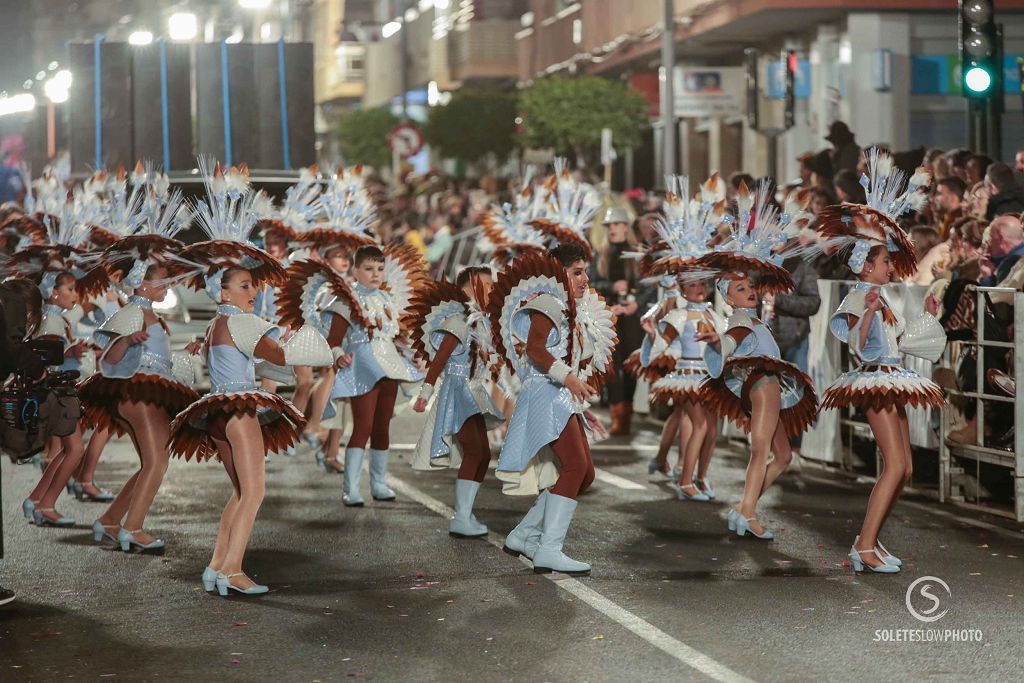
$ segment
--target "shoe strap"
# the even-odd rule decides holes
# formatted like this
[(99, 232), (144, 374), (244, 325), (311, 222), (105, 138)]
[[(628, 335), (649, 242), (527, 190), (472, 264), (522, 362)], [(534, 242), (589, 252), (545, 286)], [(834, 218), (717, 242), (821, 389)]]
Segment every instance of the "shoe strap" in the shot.
[(132, 530), (124, 529), (125, 532), (133, 535), (137, 533), (141, 533), (143, 531), (141, 528), (136, 530)]
[(224, 576), (229, 579), (234, 577), (241, 576), (245, 576), (244, 572), (236, 572), (238, 573), (234, 573), (226, 575)]

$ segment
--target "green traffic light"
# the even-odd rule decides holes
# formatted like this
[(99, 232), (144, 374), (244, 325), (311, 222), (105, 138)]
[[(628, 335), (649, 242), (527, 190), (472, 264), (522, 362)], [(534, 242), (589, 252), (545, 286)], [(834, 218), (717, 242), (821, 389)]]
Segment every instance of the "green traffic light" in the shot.
[(964, 82), (966, 86), (971, 92), (978, 93), (984, 93), (988, 91), (992, 84), (992, 76), (985, 68), (978, 66), (973, 66), (964, 74)]

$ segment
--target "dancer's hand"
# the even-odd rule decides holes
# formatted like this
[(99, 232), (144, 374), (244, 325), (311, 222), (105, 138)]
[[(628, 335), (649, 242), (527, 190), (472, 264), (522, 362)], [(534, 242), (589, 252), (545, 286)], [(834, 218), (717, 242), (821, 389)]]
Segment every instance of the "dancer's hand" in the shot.
[(865, 302), (867, 310), (870, 313), (876, 312), (882, 309), (883, 303), (880, 296), (878, 287), (873, 287), (865, 297)]
[(132, 334), (127, 336), (127, 343), (130, 345), (135, 345), (143, 342), (147, 340), (149, 336), (148, 332), (144, 330), (141, 330)]
[(577, 402), (582, 403), (587, 402), (597, 396), (597, 391), (573, 374), (569, 374), (566, 378), (564, 385), (570, 392), (573, 397)]
[(353, 358), (351, 353), (339, 356), (336, 362), (336, 368), (341, 369), (348, 368), (352, 363)]
[(608, 438), (609, 434), (605, 426), (592, 411), (588, 410), (583, 413), (584, 418), (594, 433), (598, 440), (602, 440)]
[(197, 355), (201, 352), (202, 348), (203, 342), (198, 340), (194, 340), (185, 346), (185, 350), (192, 355)]
[(423, 398), (417, 398), (413, 405), (413, 410), (418, 413), (424, 412), (427, 406), (427, 400)]
[(646, 332), (649, 339), (653, 342), (656, 335), (656, 326), (654, 320), (650, 317), (641, 318), (641, 328)]
[(720, 335), (714, 332), (703, 332), (705, 333), (700, 333), (695, 336), (696, 341), (700, 342), (704, 342), (711, 346), (717, 350), (721, 348), (721, 340)]

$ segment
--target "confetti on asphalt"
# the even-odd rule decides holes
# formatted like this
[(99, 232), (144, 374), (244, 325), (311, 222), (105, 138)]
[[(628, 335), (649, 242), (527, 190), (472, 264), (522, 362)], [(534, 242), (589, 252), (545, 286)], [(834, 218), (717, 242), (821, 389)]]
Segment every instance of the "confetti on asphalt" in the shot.
[(592, 640), (603, 640), (605, 636), (601, 635), (597, 635), (593, 637)]

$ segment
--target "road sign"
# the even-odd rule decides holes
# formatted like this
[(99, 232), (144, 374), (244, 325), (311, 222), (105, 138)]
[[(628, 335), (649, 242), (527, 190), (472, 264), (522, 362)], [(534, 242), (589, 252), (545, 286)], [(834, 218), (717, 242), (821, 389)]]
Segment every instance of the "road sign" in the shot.
[(406, 123), (399, 125), (392, 129), (388, 136), (388, 143), (390, 148), (393, 153), (404, 159), (410, 158), (416, 154), (422, 149), (424, 141), (422, 134), (418, 128), (411, 124)]

